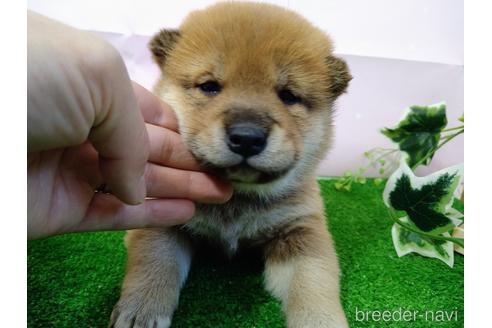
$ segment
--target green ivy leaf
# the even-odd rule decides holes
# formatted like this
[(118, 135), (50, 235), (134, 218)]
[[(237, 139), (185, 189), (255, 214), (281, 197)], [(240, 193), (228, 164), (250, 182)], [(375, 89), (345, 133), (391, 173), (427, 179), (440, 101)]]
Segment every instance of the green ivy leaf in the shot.
[(335, 189), (339, 191), (350, 191), (353, 180), (354, 179), (350, 176), (351, 177), (341, 177), (336, 180), (335, 185)]
[(366, 184), (367, 179), (366, 178), (365, 176), (358, 176), (356, 180), (357, 183), (362, 184)]
[(451, 221), (453, 222), (454, 226), (458, 226), (462, 224), (464, 221), (464, 214), (459, 211), (452, 207), (451, 207), (447, 213), (446, 214)]
[(464, 123), (464, 113), (457, 119), (460, 121)]
[(335, 184), (335, 186), (336, 190), (342, 191), (340, 190), (342, 190), (344, 185), (343, 182), (339, 181), (338, 180)]
[(377, 178), (373, 180), (374, 185), (377, 186), (381, 185), (383, 183), (383, 179), (379, 178)]
[[(395, 222), (392, 228), (392, 238), (395, 249), (399, 257), (406, 255), (413, 252), (428, 257), (440, 259), (449, 266), (453, 268), (454, 262), (454, 246), (451, 241), (447, 241), (432, 239), (406, 229)], [(407, 216), (399, 219), (401, 221), (405, 223), (411, 224)], [(442, 235), (448, 237), (451, 235), (447, 232)]]
[(425, 158), (427, 158), (422, 164), (429, 164), (438, 145), (440, 138), (440, 133), (447, 126), (446, 107), (445, 103), (428, 106), (412, 106), (408, 108), (403, 119), (399, 122), (397, 126), (393, 128), (385, 128), (380, 131), (397, 144), (400, 150), (408, 154), (407, 160), (410, 167), (413, 167)]
[(408, 217), (415, 226), (422, 231), (434, 234), (439, 234), (451, 230), (454, 226), (452, 218), (448, 217), (453, 200), (455, 191), (461, 183), (463, 172), (463, 165), (458, 165), (442, 170), (425, 177), (416, 177), (403, 159), (399, 168), (389, 178), (383, 194), (384, 201), (387, 206), (399, 211), (405, 211)]

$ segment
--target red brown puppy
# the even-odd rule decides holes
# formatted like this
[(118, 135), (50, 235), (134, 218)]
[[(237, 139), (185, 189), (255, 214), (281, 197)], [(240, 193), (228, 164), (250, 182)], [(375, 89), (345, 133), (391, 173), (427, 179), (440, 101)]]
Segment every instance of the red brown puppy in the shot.
[(327, 153), (332, 135), (332, 117), (334, 101), (346, 88), (351, 77), (345, 62), (333, 55), (332, 43), (326, 34), (295, 13), (277, 6), (267, 4), (227, 2), (191, 13), (178, 30), (163, 30), (152, 39), (150, 48), (163, 73), (153, 92), (174, 107), (179, 120), (180, 131), (189, 149), (201, 163), (232, 183), (234, 187), (234, 195), (228, 203), (221, 205), (199, 205), (195, 217), (184, 226), (162, 229), (133, 230), (127, 234), (128, 262), (121, 297), (112, 314), (111, 325), (115, 327), (169, 327), (173, 313), (178, 303), (180, 289), (186, 279), (193, 253), (192, 239), (198, 236), (210, 239), (223, 246), (226, 253), (233, 255), (240, 247), (259, 246), (265, 250), (265, 287), (282, 302), (288, 328), (328, 327), (341, 328), (348, 326), (339, 298), (339, 269), (331, 236), (327, 229), (323, 206), (315, 176), (317, 166)]

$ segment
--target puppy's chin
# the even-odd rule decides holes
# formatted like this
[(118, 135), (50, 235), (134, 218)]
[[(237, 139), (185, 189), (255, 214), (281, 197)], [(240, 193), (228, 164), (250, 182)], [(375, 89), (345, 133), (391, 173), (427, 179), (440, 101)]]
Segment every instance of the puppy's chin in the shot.
[(246, 159), (238, 155), (231, 152), (215, 152), (211, 151), (204, 153), (205, 146), (199, 148), (193, 147), (195, 143), (191, 143), (189, 149), (199, 164), (212, 174), (226, 181), (231, 182), (234, 187), (244, 187), (250, 192), (254, 192), (256, 187), (261, 188), (268, 184), (281, 180), (296, 164), (297, 160), (297, 156), (293, 155), (282, 158), (278, 156), (274, 159), (263, 156), (253, 156)]
[(220, 167), (209, 163), (205, 166), (214, 174), (227, 181), (231, 182), (233, 185), (254, 187), (256, 185), (260, 186), (282, 178), (287, 173), (289, 169), (274, 171), (267, 171), (255, 168), (244, 162), (242, 163), (226, 167)]

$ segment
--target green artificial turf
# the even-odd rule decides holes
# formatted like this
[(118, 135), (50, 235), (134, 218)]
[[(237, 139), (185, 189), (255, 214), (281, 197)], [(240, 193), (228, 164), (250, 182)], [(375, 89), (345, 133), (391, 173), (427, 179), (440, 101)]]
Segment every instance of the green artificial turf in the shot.
[[(391, 224), (381, 198), (383, 186), (376, 187), (370, 182), (364, 185), (354, 185), (352, 192), (339, 192), (334, 189), (334, 182), (323, 179), (320, 183), (330, 219), (329, 225), (335, 240), (342, 271), (342, 301), (351, 327), (463, 327), (464, 258), (460, 255), (456, 256), (454, 269), (450, 268), (440, 261), (413, 255), (398, 258), (393, 248), (390, 231)], [(123, 243), (124, 232), (104, 232), (64, 235), (28, 243), (28, 327), (106, 327), (113, 304), (118, 300), (121, 281), (124, 275), (125, 251)], [(187, 282), (182, 292), (178, 309), (174, 315), (173, 327), (225, 327), (272, 328), (285, 326), (279, 303), (263, 290), (261, 269), (263, 264), (250, 255), (229, 262), (203, 250), (196, 257)], [(434, 322), (426, 321), (424, 316), (417, 315), (410, 323), (397, 318), (386, 321), (362, 320), (361, 313), (357, 321), (356, 310), (420, 311), (423, 315), (426, 311), (458, 311), (451, 321), (437, 322), (439, 312), (435, 312)]]

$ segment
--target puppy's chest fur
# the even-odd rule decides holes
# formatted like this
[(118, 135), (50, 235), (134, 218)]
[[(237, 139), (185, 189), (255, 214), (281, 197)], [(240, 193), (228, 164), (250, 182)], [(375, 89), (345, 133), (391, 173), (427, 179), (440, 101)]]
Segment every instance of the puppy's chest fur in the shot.
[(196, 215), (183, 227), (193, 235), (197, 235), (221, 244), (225, 252), (229, 255), (233, 255), (241, 244), (252, 245), (264, 242), (270, 239), (283, 227), (299, 218), (301, 206), (295, 201), (295, 197), (289, 196), (278, 197), (274, 199), (262, 199), (258, 196), (235, 194), (232, 199), (225, 204), (219, 205), (206, 205), (202, 204), (198, 205)]

